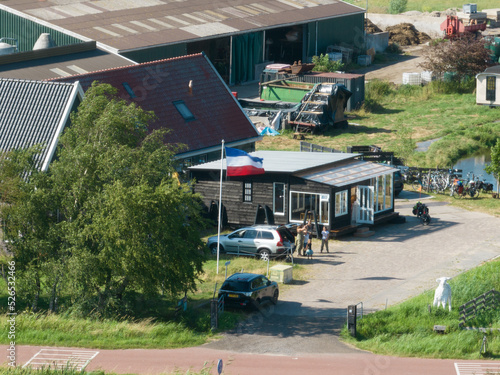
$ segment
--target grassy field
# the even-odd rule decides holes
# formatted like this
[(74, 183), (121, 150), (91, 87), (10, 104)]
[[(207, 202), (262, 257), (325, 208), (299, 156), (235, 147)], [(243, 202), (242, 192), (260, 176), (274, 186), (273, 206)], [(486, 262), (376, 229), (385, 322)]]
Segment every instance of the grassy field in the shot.
[[(145, 300), (140, 295), (128, 296), (129, 301), (134, 298), (144, 311), (142, 316), (107, 318), (91, 317), (83, 318), (69, 309), (63, 310), (58, 315), (45, 312), (33, 313), (27, 309), (19, 310), (16, 319), (16, 345), (35, 345), (64, 346), (109, 349), (142, 348), (176, 348), (200, 345), (217, 336), (218, 332), (211, 332), (210, 321), (209, 301), (212, 297), (215, 289), (220, 287), (225, 275), (224, 263), (229, 260), (228, 275), (241, 271), (267, 274), (267, 263), (253, 258), (221, 256), (219, 264), (219, 274), (216, 273), (216, 259), (211, 259), (205, 264), (204, 273), (198, 289), (195, 293), (188, 293), (188, 309), (177, 317), (173, 315), (175, 302), (166, 298), (155, 300)], [(219, 322), (219, 331), (223, 331), (233, 326), (249, 312), (225, 311)], [(8, 325), (4, 307), (0, 319), (0, 344), (8, 344)], [(0, 278), (0, 306), (7, 306), (6, 282)], [(305, 271), (300, 265), (294, 265), (294, 279), (300, 279)], [(269, 267), (283, 263), (283, 261), (270, 261)], [(282, 291), (294, 285), (280, 285)], [(22, 307), (18, 301), (16, 307)]]
[[(452, 0), (442, 0), (438, 1), (434, 0), (408, 0), (406, 9), (407, 11), (414, 10), (425, 12), (438, 11), (442, 11), (451, 8), (457, 8), (462, 9), (463, 4), (467, 4), (467, 2)], [(388, 11), (390, 0), (347, 0), (347, 2), (365, 9), (368, 5), (368, 11), (374, 13), (387, 13)], [(476, 2), (478, 11), (485, 9), (498, 8), (499, 6), (497, 0), (484, 0)]]
[[(434, 292), (431, 290), (393, 307), (367, 315), (358, 321), (356, 338), (351, 337), (346, 328), (342, 333), (344, 340), (362, 349), (368, 350), (378, 354), (413, 357), (471, 359), (488, 358), (500, 358), (500, 313), (498, 309), (479, 314), (475, 319), (468, 322), (467, 327), (494, 328), (487, 333), (487, 351), (484, 356), (479, 352), (484, 334), (476, 330), (463, 330), (458, 327), (458, 307), (468, 301), (492, 289), (500, 290), (500, 260), (495, 260), (460, 275), (449, 281), (453, 292), (451, 312), (442, 308), (431, 307), (429, 312), (429, 305), (432, 305)], [(447, 327), (444, 334), (435, 333), (433, 329), (434, 325), (443, 325)]]

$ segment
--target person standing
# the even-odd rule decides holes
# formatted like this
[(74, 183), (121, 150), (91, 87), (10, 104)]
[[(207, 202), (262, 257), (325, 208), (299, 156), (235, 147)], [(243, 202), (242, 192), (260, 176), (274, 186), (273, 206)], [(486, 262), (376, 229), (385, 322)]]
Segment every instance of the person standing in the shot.
[(297, 227), (296, 245), (297, 253), (300, 256), (302, 256), (302, 252), (304, 247), (304, 239), (305, 227), (302, 225), (301, 225)]
[(323, 251), (324, 246), (326, 248), (326, 252), (329, 253), (328, 242), (330, 233), (327, 227), (325, 225), (321, 233), (322, 235), (321, 250), (320, 250), (322, 254)]

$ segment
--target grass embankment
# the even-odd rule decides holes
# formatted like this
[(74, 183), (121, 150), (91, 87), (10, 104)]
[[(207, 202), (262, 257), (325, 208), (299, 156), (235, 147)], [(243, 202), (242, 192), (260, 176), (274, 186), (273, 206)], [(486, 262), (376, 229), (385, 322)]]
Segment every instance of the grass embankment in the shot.
[[(33, 313), (26, 309), (17, 313), (16, 320), (16, 345), (27, 345), (62, 346), (109, 349), (142, 348), (175, 348), (201, 345), (214, 337), (217, 333), (210, 330), (210, 313), (208, 301), (212, 298), (217, 282), (217, 290), (222, 284), (225, 274), (224, 264), (228, 259), (231, 263), (228, 267), (228, 275), (241, 271), (267, 274), (267, 263), (249, 257), (220, 257), (219, 274), (216, 273), (216, 260), (212, 259), (207, 262), (196, 293), (188, 293), (188, 310), (175, 317), (173, 313), (177, 300), (170, 300), (166, 297), (155, 300), (146, 300), (141, 295), (128, 296), (129, 299), (135, 298), (136, 309), (143, 313), (116, 318), (82, 317), (77, 313), (63, 307), (58, 315), (45, 312)], [(7, 298), (5, 281), (0, 278), (0, 306), (2, 307), (0, 319), (0, 344), (8, 344), (8, 328), (6, 312)], [(225, 311), (219, 321), (219, 330), (222, 331), (233, 327), (247, 312)], [(294, 277), (300, 277), (301, 266), (294, 266)], [(22, 295), (16, 295), (17, 307), (21, 308)], [(282, 263), (282, 261), (271, 261), (269, 266)]]
[[(330, 128), (322, 134), (307, 134), (306, 142), (317, 144), (346, 152), (347, 146), (358, 145), (376, 145), (381, 147), (383, 151), (393, 151), (396, 155), (406, 157), (407, 166), (448, 168), (461, 158), (493, 146), (500, 135), (500, 124), (497, 111), (486, 106), (475, 105), (475, 95), (469, 85), (470, 93), (453, 93), (450, 84), (438, 82), (423, 87), (406, 85), (396, 86), (387, 82), (373, 81), (366, 85), (366, 98), (364, 108), (347, 114), (349, 118), (349, 126), (346, 130)], [(267, 137), (256, 145), (258, 150), (278, 150), (299, 151), (300, 141), (293, 139), (293, 131), (287, 129), (281, 136)], [(427, 152), (416, 152), (416, 143), (430, 140), (438, 140), (431, 144)]]
[[(460, 275), (449, 281), (452, 291), (452, 312), (442, 308), (432, 307), (429, 313), (429, 307), (433, 301), (434, 291), (429, 291), (393, 307), (365, 316), (357, 322), (357, 338), (352, 338), (345, 329), (342, 334), (345, 340), (359, 348), (371, 351), (377, 354), (416, 357), (471, 359), (482, 358), (479, 351), (484, 334), (478, 331), (460, 329), (458, 325), (458, 310), (459, 306), (492, 289), (500, 290), (500, 260), (494, 260)], [(496, 310), (483, 313), (467, 324), (471, 327), (500, 328), (500, 312)], [(487, 358), (500, 358), (500, 333), (497, 329), (487, 333)], [(434, 324), (447, 326), (445, 334), (440, 334), (433, 331)]]
[[(406, 10), (417, 10), (422, 12), (441, 11), (451, 8), (455, 8), (462, 9), (464, 2), (455, 0), (442, 0), (438, 1), (434, 0), (408, 0), (407, 3)], [(390, 1), (386, 0), (370, 0), (367, 4), (366, 0), (347, 0), (347, 2), (358, 6), (364, 9), (368, 4), (368, 12), (377, 13), (388, 13)], [(478, 11), (485, 9), (498, 8), (498, 0), (482, 0), (478, 5)]]

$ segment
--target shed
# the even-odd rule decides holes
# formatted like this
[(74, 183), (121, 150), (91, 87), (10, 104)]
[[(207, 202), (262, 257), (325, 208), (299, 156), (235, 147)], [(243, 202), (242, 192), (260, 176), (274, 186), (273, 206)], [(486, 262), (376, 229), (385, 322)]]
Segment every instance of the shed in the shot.
[(483, 72), (476, 75), (476, 103), (480, 105), (499, 106), (500, 104), (500, 65), (496, 65), (488, 68)]
[[(394, 211), (394, 199), (393, 174), (397, 169), (384, 164), (375, 163), (354, 159), (360, 154), (342, 153), (325, 153), (274, 151), (257, 151), (249, 154), (263, 159), (264, 174), (251, 176), (226, 178), (222, 184), (222, 203), (228, 224), (238, 226), (255, 224), (258, 210), (264, 208), (274, 224), (302, 223), (308, 218), (330, 228), (333, 235), (354, 232), (358, 226), (375, 224), (382, 219), (398, 215)], [(221, 160), (190, 167), (190, 171), (195, 180), (194, 191), (201, 194), (207, 207), (219, 201)], [(223, 160), (222, 173), (226, 168)]]

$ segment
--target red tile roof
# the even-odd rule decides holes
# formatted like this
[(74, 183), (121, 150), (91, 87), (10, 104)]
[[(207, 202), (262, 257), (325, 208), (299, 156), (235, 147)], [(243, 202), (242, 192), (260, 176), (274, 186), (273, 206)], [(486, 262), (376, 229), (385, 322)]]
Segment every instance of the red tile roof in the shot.
[[(136, 103), (144, 109), (153, 111), (158, 119), (151, 125), (151, 129), (167, 128), (172, 130), (166, 137), (166, 142), (184, 144), (188, 146), (183, 152), (190, 152), (220, 145), (223, 138), (227, 144), (257, 137), (258, 133), (254, 126), (245, 115), (238, 103), (203, 53), (111, 69), (85, 74), (55, 79), (60, 82), (70, 82), (79, 81), (85, 92), (95, 80), (110, 84), (118, 89), (120, 97)], [(183, 101), (194, 116), (194, 120), (186, 121), (172, 103), (176, 101)], [(136, 97), (132, 99), (123, 83), (131, 88)], [(188, 90), (190, 80), (192, 84), (192, 91)]]

